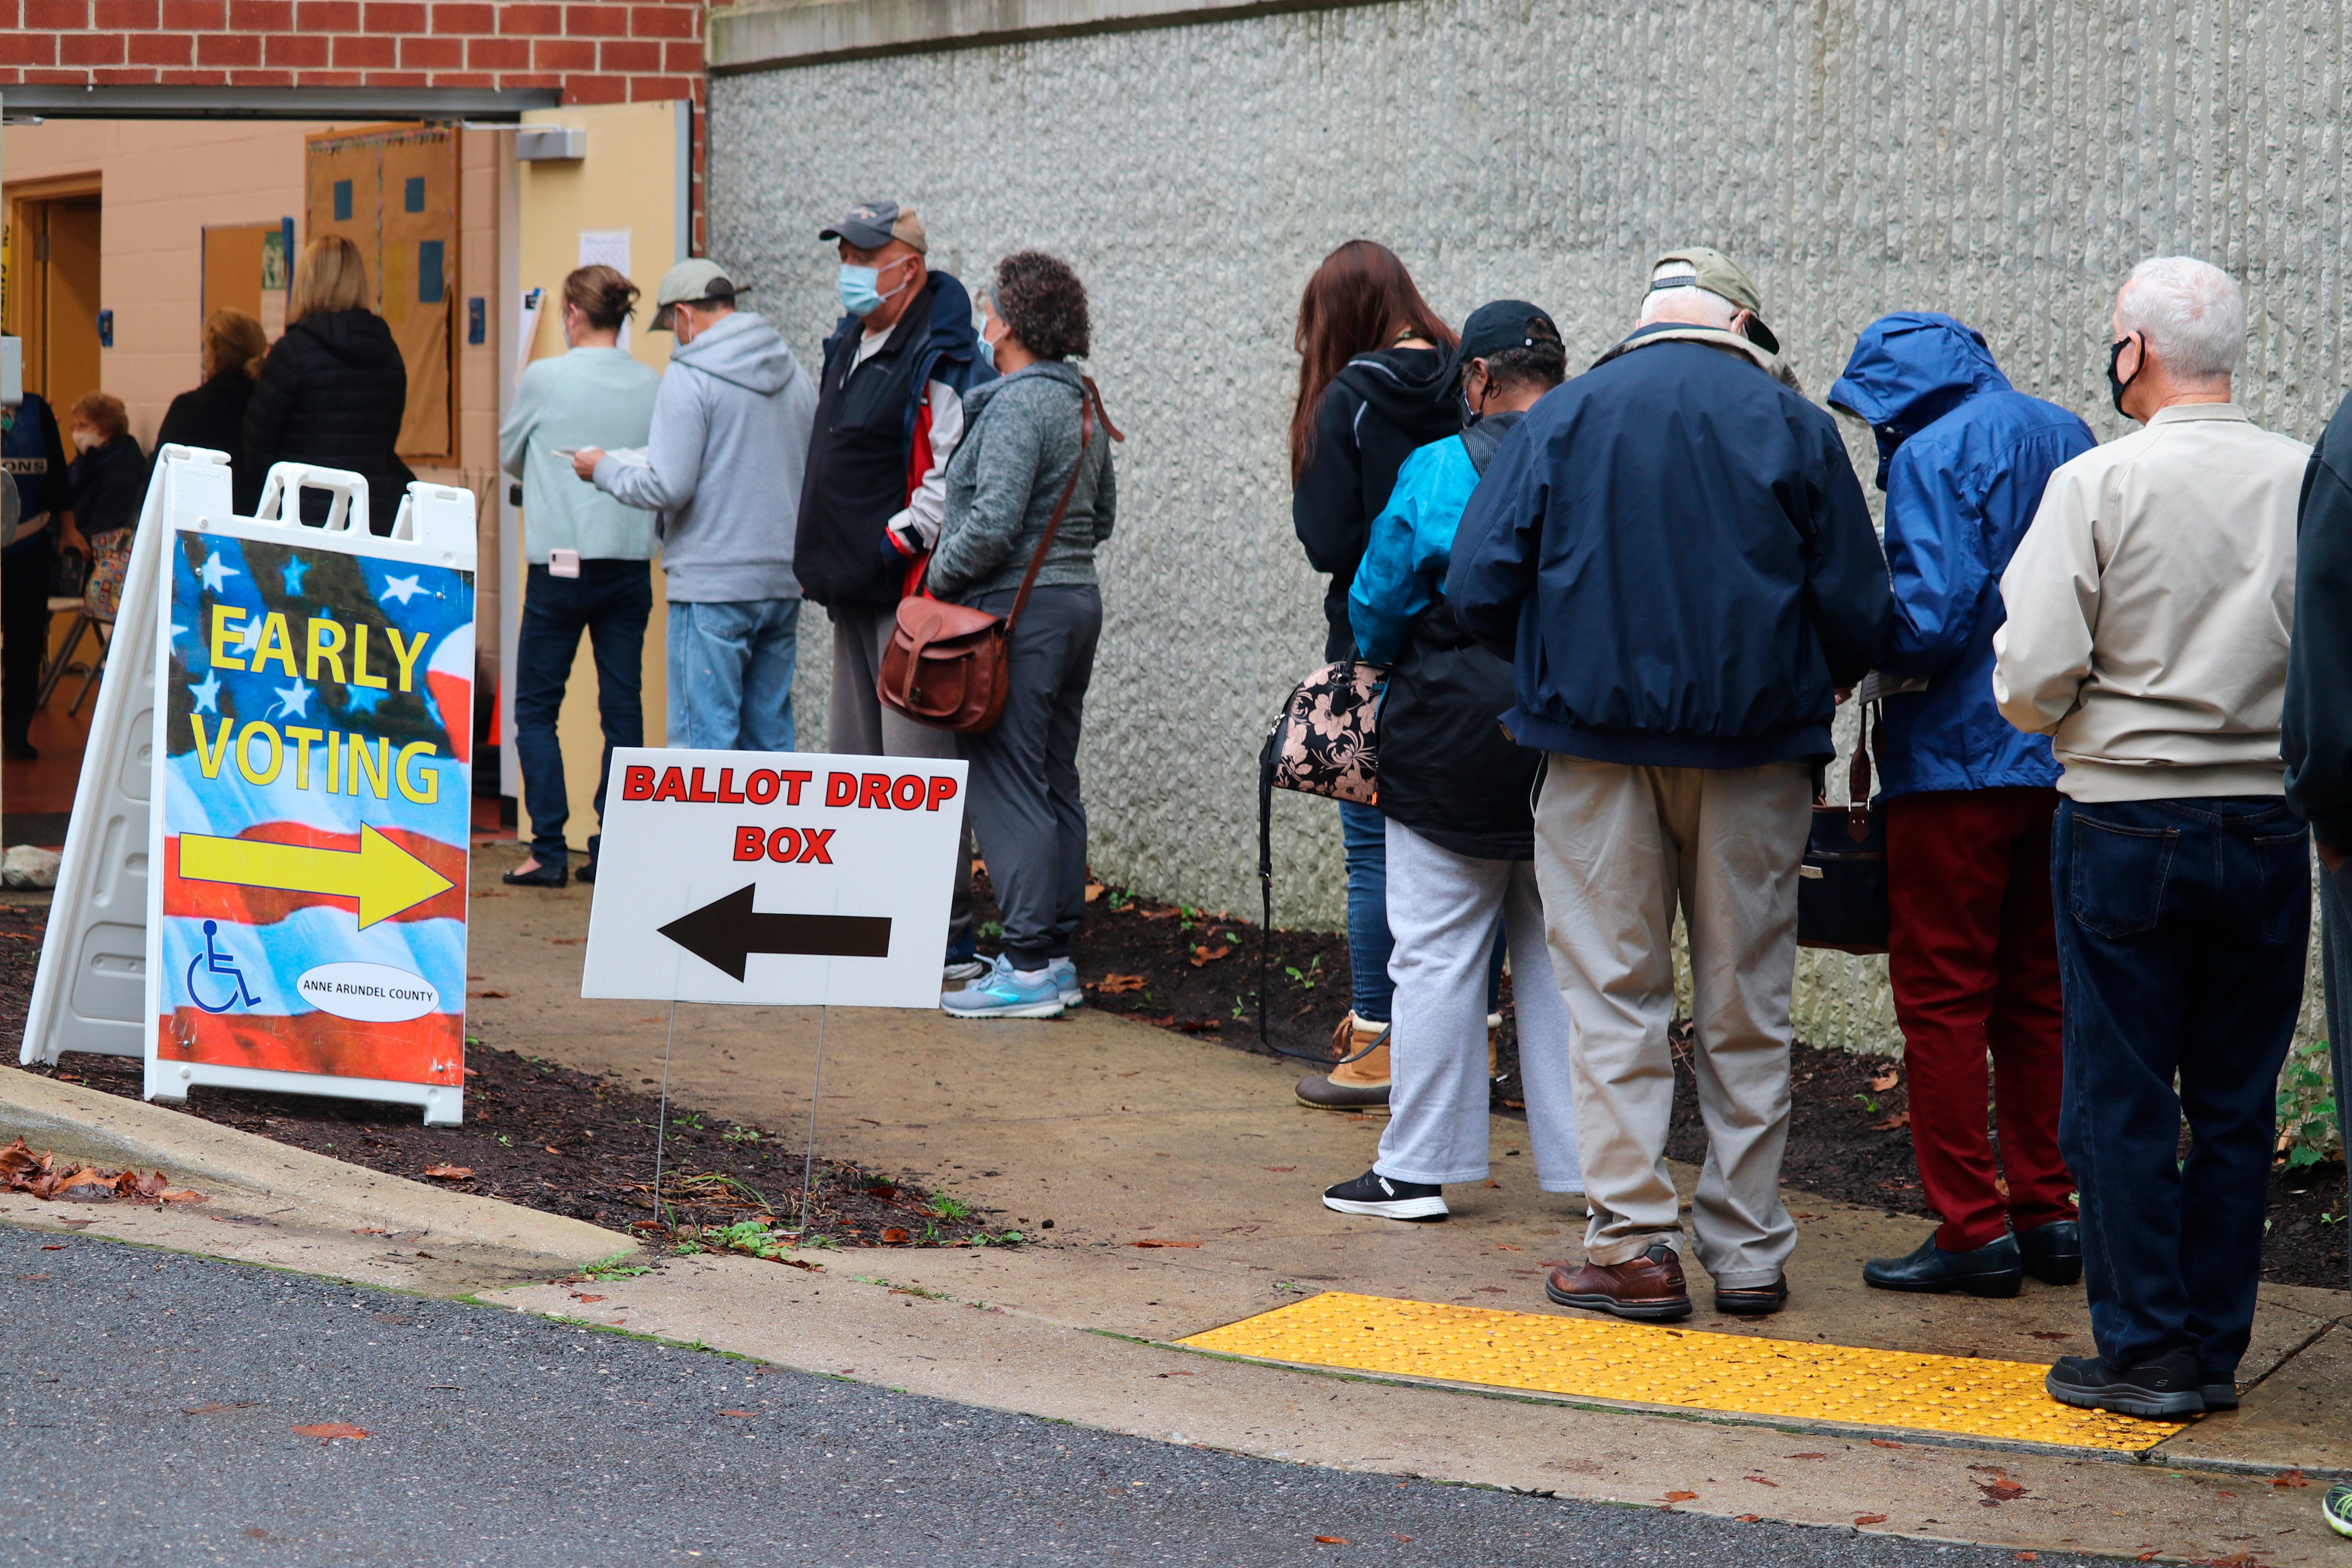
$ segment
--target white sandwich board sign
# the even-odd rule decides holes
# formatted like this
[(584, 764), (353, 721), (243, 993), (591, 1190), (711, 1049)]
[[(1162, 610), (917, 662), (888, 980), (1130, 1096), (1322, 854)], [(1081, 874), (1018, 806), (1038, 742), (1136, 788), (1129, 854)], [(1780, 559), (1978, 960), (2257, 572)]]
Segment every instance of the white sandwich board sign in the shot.
[[(466, 490), (413, 483), (388, 538), (369, 532), (367, 482), (359, 475), (286, 463), (270, 470), (257, 517), (235, 516), (226, 458), (173, 446), (160, 452), (134, 545), (20, 1055), (52, 1063), (68, 1049), (143, 1055), (149, 1099), (181, 1099), (195, 1084), (419, 1104), (429, 1124), (461, 1120), (477, 504)], [(321, 524), (302, 522), (303, 493), (325, 495)]]
[(627, 748), (614, 752), (581, 994), (594, 997), (763, 1005), (936, 1008), (969, 765), (961, 760)]

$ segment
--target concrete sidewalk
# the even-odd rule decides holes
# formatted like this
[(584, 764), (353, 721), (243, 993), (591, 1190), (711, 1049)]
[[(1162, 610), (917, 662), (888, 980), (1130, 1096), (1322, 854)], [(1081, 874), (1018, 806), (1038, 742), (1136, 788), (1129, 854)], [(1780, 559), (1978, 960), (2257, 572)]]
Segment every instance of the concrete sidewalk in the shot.
[[(1494, 1184), (1450, 1190), (1451, 1224), (1416, 1227), (1329, 1214), (1318, 1190), (1368, 1165), (1381, 1122), (1297, 1107), (1288, 1066), (1088, 1011), (1052, 1023), (956, 1024), (932, 1014), (835, 1012), (828, 1018), (817, 1146), (827, 1154), (919, 1176), (1040, 1241), (1018, 1249), (823, 1253), (824, 1282), (751, 1260), (696, 1260), (613, 1286), (522, 1291), (517, 1304), (586, 1315), (835, 1372), (1223, 1447), (1630, 1500), (1696, 1489), (1695, 1507), (1797, 1519), (1889, 1515), (1885, 1528), (2122, 1552), (2289, 1558), (2289, 1535), (2242, 1536), (2246, 1508), (2275, 1489), (2242, 1472), (2352, 1470), (2352, 1333), (2342, 1292), (2265, 1288), (2242, 1412), (2208, 1418), (2135, 1464), (1958, 1446), (1885, 1447), (1851, 1436), (1791, 1441), (1801, 1424), (1626, 1413), (1213, 1362), (1164, 1347), (1167, 1342), (1328, 1289), (1544, 1313), (1543, 1267), (1580, 1254), (1581, 1205), (1537, 1192), (1519, 1124), (1497, 1120)], [(1790, 1194), (1802, 1229), (1790, 1310), (1765, 1321), (1716, 1318), (1701, 1279), (1693, 1330), (2036, 1363), (2092, 1347), (2080, 1290), (2037, 1287), (2011, 1302), (1890, 1295), (1861, 1287), (1860, 1260), (1915, 1247), (1924, 1223)], [(488, 1043), (634, 1080), (660, 1076), (665, 1009), (643, 1003), (583, 1003), (575, 994), (589, 889), (532, 894), (485, 887), (496, 901), (477, 904), (472, 968), (509, 996), (476, 1005)], [(670, 1080), (676, 1100), (782, 1131), (805, 1125), (818, 1020), (813, 1010), (680, 1007)], [(1960, 1509), (1946, 1485), (1977, 1465), (2080, 1480), (2058, 1489), (2064, 1536), (2020, 1502)], [(1841, 1456), (1820, 1471), (1781, 1462), (1793, 1448)], [(2301, 1530), (2310, 1510), (2294, 1509), (2265, 1530)]]

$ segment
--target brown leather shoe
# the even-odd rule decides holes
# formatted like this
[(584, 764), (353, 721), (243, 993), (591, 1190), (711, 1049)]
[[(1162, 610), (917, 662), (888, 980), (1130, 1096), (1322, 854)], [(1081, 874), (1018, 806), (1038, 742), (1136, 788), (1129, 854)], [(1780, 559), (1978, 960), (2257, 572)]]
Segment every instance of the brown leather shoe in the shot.
[(1766, 1286), (1729, 1289), (1718, 1287), (1716, 1295), (1716, 1310), (1724, 1315), (1769, 1315), (1783, 1310), (1789, 1299), (1790, 1289), (1784, 1274)]
[(1573, 1269), (1564, 1266), (1554, 1268), (1547, 1279), (1546, 1295), (1559, 1305), (1602, 1310), (1621, 1318), (1636, 1321), (1666, 1321), (1688, 1316), (1693, 1309), (1677, 1253), (1662, 1240), (1652, 1245), (1644, 1255), (1617, 1265), (1587, 1264)]

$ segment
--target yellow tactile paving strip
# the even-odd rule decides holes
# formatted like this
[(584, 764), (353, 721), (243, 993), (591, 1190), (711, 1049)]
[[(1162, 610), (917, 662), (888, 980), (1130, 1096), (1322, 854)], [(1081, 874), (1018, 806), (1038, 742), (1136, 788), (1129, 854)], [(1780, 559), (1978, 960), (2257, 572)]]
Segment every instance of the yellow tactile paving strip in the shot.
[(2140, 1420), (2062, 1405), (2045, 1394), (2043, 1365), (1845, 1347), (1636, 1324), (1329, 1292), (1177, 1342), (1188, 1347), (1252, 1358), (1657, 1405), (2116, 1451), (2145, 1450), (2177, 1434), (2183, 1424)]

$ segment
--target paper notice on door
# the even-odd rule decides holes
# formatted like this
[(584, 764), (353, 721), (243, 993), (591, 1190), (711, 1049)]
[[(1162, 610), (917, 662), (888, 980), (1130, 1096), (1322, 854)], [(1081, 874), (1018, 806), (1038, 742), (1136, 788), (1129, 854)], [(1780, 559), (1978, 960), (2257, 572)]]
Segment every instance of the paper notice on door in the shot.
[[(577, 266), (583, 268), (597, 265), (610, 266), (625, 277), (630, 277), (631, 249), (631, 229), (615, 230), (580, 230)], [(620, 329), (617, 346), (625, 352), (630, 346), (630, 322), (625, 319)]]

